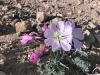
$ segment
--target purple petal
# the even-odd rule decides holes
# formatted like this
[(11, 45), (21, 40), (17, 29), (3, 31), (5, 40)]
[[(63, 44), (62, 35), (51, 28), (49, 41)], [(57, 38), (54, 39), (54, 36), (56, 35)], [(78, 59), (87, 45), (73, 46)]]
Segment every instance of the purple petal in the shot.
[(50, 29), (55, 32), (57, 31), (57, 29), (56, 25), (52, 22), (50, 22)]
[(45, 39), (44, 41), (47, 46), (52, 46), (53, 42), (54, 42), (55, 38), (50, 38), (52, 37)]
[(72, 34), (72, 29), (71, 25), (69, 25), (65, 24), (65, 29), (64, 30), (66, 34)]
[(21, 43), (22, 45), (27, 44), (28, 40), (21, 40)]
[(66, 36), (64, 36), (62, 40), (64, 39), (68, 40), (66, 41), (69, 42), (71, 45), (72, 43), (72, 34)]
[(73, 31), (75, 27), (75, 22), (72, 22), (72, 26), (71, 24)]
[(72, 44), (72, 34), (71, 34), (67, 36), (67, 39), (70, 44)]
[(75, 28), (73, 32), (73, 37), (79, 39), (79, 40), (83, 40), (84, 38), (84, 34), (82, 34), (82, 32), (80, 28)]
[(59, 41), (55, 40), (55, 41), (52, 45), (52, 51), (55, 52), (59, 50), (60, 49), (60, 45)]
[(64, 29), (64, 22), (63, 21), (59, 21), (57, 27), (58, 25), (58, 29), (62, 32)]
[(68, 25), (72, 25), (73, 24), (69, 21), (65, 21), (67, 22), (64, 24)]
[(82, 45), (80, 41), (74, 38), (73, 39), (74, 46), (76, 50), (81, 50)]
[(63, 40), (62, 42), (61, 40), (61, 46), (64, 51), (70, 51), (71, 50), (71, 46), (67, 41)]
[(54, 35), (53, 31), (51, 29), (47, 29), (44, 33), (45, 38), (53, 37)]

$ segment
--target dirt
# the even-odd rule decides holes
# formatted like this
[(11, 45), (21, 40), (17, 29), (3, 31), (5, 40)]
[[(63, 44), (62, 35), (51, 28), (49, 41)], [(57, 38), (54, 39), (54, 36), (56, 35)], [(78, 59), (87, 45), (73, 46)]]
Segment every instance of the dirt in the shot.
[[(73, 21), (77, 22), (77, 25), (82, 28), (83, 31), (88, 30), (93, 36), (99, 33), (100, 29), (100, 0), (0, 0), (0, 54), (3, 54), (4, 58), (5, 56), (5, 61), (2, 61), (3, 63), (4, 64), (0, 64), (0, 71), (2, 71), (6, 73), (6, 75), (38, 75), (36, 72), (36, 66), (29, 62), (29, 57), (31, 53), (35, 51), (38, 46), (38, 43), (36, 43), (32, 42), (26, 45), (21, 45), (20, 40), (23, 34), (22, 33), (20, 37), (19, 35), (20, 34), (16, 32), (15, 24), (22, 21), (30, 21), (32, 25), (36, 24), (36, 13), (39, 12), (44, 12), (50, 16), (55, 16), (59, 14), (61, 15), (59, 16), (64, 16), (68, 19), (71, 20), (75, 20)], [(98, 39), (93, 42), (88, 50), (85, 49), (84, 51), (88, 53), (89, 55), (88, 61), (91, 62), (92, 66), (91, 73), (95, 74), (95, 73), (99, 74), (100, 72), (100, 44), (97, 40), (99, 40), (99, 37)], [(17, 17), (12, 17), (13, 13), (19, 8), (20, 8), (22, 17), (15, 18)], [(76, 72), (77, 73), (70, 73), (73, 75), (83, 75)], [(91, 25), (89, 25), (89, 22), (95, 23), (94, 24), (91, 28)], [(1, 57), (0, 60), (2, 60), (3, 59)], [(26, 14), (28, 13), (29, 15)], [(46, 23), (48, 23), (47, 21)], [(20, 25), (19, 26), (20, 28)]]

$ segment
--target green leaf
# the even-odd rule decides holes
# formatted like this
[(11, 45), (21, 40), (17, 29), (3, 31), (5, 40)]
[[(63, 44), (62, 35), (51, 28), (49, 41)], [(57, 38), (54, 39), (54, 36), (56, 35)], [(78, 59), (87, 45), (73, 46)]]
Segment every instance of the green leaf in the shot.
[(85, 52), (81, 50), (80, 51), (76, 51), (83, 56), (88, 57), (88, 54)]
[(49, 56), (45, 56), (41, 58), (37, 65), (41, 65), (40, 66), (46, 63), (47, 60), (48, 62)]
[(80, 69), (84, 72), (89, 72), (90, 63), (87, 62), (82, 60), (78, 57), (74, 58), (74, 60), (72, 60), (75, 65), (80, 68), (82, 68)]

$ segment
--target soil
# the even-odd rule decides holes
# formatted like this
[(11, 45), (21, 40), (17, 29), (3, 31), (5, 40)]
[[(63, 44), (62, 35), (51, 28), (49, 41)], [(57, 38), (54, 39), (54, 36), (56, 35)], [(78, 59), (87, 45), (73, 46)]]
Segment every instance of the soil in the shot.
[[(0, 0), (0, 54), (3, 54), (5, 58), (4, 63), (0, 63), (0, 71), (2, 71), (6, 73), (6, 75), (38, 75), (36, 72), (36, 68), (37, 66), (29, 62), (29, 58), (30, 54), (36, 50), (37, 50), (38, 46), (38, 43), (31, 42), (26, 45), (21, 45), (20, 40), (22, 36), (24, 34), (21, 34), (21, 36), (19, 36), (15, 29), (15, 25), (17, 22), (30, 20), (32, 23), (32, 25), (36, 24), (36, 13), (39, 12), (44, 12), (48, 14), (50, 16), (56, 16), (56, 14), (62, 15), (66, 17), (66, 18), (70, 20), (73, 20), (78, 23), (76, 24), (84, 30), (88, 29), (93, 36), (98, 33), (99, 33), (100, 25), (100, 0)], [(87, 50), (85, 50), (89, 55), (88, 61), (92, 64), (92, 70), (91, 74), (99, 74), (100, 72), (100, 44), (96, 39), (95, 42), (91, 44), (91, 48), (90, 48)], [(16, 10), (17, 8), (21, 8), (21, 15), (22, 13), (23, 17), (15, 18), (11, 16)], [(89, 23), (90, 22), (91, 22), (95, 23), (96, 27), (96, 28), (87, 27)], [(83, 74), (76, 72), (73, 69), (72, 73), (68, 73), (71, 75), (83, 75)], [(32, 16), (25, 16), (25, 13), (28, 13)], [(18, 5), (19, 3), (20, 5)], [(21, 5), (21, 7), (19, 6)]]

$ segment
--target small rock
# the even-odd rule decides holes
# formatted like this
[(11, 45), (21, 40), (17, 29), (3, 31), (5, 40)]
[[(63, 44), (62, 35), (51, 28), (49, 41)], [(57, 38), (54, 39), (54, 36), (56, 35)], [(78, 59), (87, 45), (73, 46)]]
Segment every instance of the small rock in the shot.
[(16, 7), (20, 9), (22, 8), (22, 6), (19, 2)]
[[(0, 65), (3, 65), (5, 61), (6, 57), (2, 54), (0, 54)], [(1, 74), (0, 73), (0, 75), (1, 75)]]
[(78, 14), (81, 14), (82, 12), (82, 10), (80, 10), (79, 9)]
[(2, 71), (0, 71), (0, 75), (7, 75)]
[(19, 19), (17, 19), (13, 20), (10, 24), (10, 25), (14, 26), (18, 20)]
[(100, 34), (96, 34), (94, 35), (95, 39), (99, 42), (97, 43), (100, 43)]
[(85, 49), (89, 49), (91, 45), (89, 41), (87, 40), (85, 41), (83, 41), (82, 44), (83, 44), (82, 48)]
[(62, 17), (64, 16), (61, 14), (57, 14), (57, 16)]
[(9, 16), (8, 15), (4, 15), (2, 18), (2, 21), (7, 20), (8, 20)]
[(84, 0), (78, 0), (77, 4), (79, 5), (84, 3)]
[(68, 12), (67, 15), (72, 15), (72, 12)]
[(52, 16), (57, 16), (57, 13), (52, 13)]
[(54, 18), (53, 20), (52, 18), (52, 22), (56, 25), (58, 24), (59, 19), (58, 18)]
[(7, 11), (8, 9), (7, 5), (6, 7), (5, 5), (2, 9), (3, 11)]
[(96, 10), (92, 10), (91, 13), (93, 15), (98, 16), (98, 12)]
[(91, 29), (93, 29), (97, 27), (94, 23), (90, 22), (89, 21), (88, 27)]
[(87, 30), (86, 29), (83, 33), (85, 36), (86, 34), (86, 40), (87, 40), (92, 44), (95, 40), (93, 35)]
[(84, 0), (85, 5), (86, 4), (92, 2), (94, 0)]
[(52, 22), (56, 25), (58, 24), (59, 23), (57, 22), (62, 20), (62, 18), (55, 18), (51, 20), (53, 21)]
[(46, 16), (45, 12), (37, 12), (36, 19), (38, 23), (40, 23), (46, 20), (47, 18), (47, 14)]
[(85, 36), (85, 40), (83, 42), (83, 48), (85, 49), (89, 49), (92, 44), (95, 40), (92, 34), (87, 30), (86, 29), (83, 33)]
[(45, 11), (49, 11), (49, 7), (50, 8), (48, 4), (44, 4), (45, 10)]
[(93, 55), (96, 55), (98, 53), (94, 50), (93, 50), (89, 52)]
[(15, 24), (15, 28), (17, 33), (24, 32), (26, 32), (32, 30), (32, 26), (30, 21), (21, 21), (23, 22), (18, 22)]

